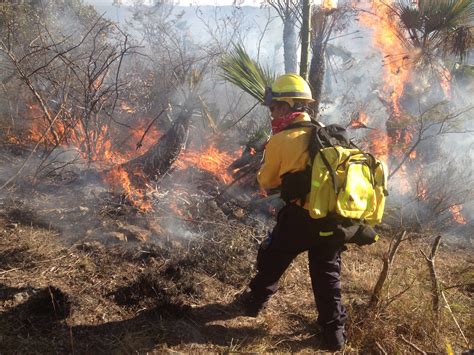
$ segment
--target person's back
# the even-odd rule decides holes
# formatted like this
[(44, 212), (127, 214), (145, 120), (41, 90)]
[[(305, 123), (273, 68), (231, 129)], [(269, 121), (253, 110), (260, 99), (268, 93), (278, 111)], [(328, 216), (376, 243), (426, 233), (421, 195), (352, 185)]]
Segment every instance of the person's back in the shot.
[[(326, 347), (330, 350), (340, 350), (345, 344), (344, 324), (346, 320), (346, 312), (341, 302), (340, 277), (340, 255), (344, 247), (344, 240), (333, 236), (329, 237), (332, 226), (326, 219), (312, 219), (307, 209), (307, 203), (297, 200), (288, 202), (279, 212), (276, 225), (268, 239), (261, 244), (257, 257), (257, 274), (249, 284), (250, 292), (246, 295), (244, 303), (247, 315), (256, 316), (264, 307), (269, 299), (277, 290), (278, 281), (295, 257), (301, 252), (308, 251), (310, 275), (318, 313), (318, 320)], [(290, 125), (297, 122), (310, 121), (310, 117), (305, 111), (306, 105), (312, 101), (310, 88), (304, 79), (295, 74), (285, 74), (276, 79), (266, 96), (266, 104), (271, 110), (273, 135), (268, 142), (265, 149), (264, 162), (257, 176), (261, 188), (270, 189), (281, 187), (283, 175), (305, 170), (309, 161), (308, 147), (310, 127), (301, 127), (286, 129)]]

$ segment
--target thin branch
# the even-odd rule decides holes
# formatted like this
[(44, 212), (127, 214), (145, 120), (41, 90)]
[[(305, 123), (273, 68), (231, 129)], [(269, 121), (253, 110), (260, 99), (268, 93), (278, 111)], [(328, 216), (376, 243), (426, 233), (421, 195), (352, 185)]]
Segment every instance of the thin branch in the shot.
[(11, 177), (1, 186), (0, 185), (0, 190), (4, 189), (7, 186), (18, 177), (18, 176), (36, 151), (36, 150), (51, 129), (55, 123), (59, 115), (56, 115), (49, 126), (45, 131), (42, 136), (38, 141), (33, 149), (27, 158), (22, 164), (16, 173)]
[(145, 130), (141, 138), (137, 144), (136, 143), (136, 148), (137, 150), (142, 147), (143, 140), (155, 121), (166, 111), (171, 109), (171, 107), (168, 103), (168, 106), (161, 110), (158, 114), (149, 124)]
[(388, 355), (388, 354), (385, 350), (379, 343), (380, 342), (375, 341), (375, 344), (380, 351), (383, 355)]
[(419, 353), (426, 355), (427, 353), (411, 342), (404, 337), (403, 334), (400, 334), (401, 339), (412, 348), (418, 352)]
[(261, 103), (257, 101), (252, 107), (239, 118), (231, 125), (227, 128), (229, 129), (234, 127), (235, 126), (252, 111), (253, 111), (254, 108), (257, 107), (258, 103), (259, 104)]
[(432, 296), (433, 310), (437, 324), (439, 320), (440, 304), (439, 297), (440, 293), (440, 289), (437, 275), (435, 267), (435, 256), (439, 246), (441, 238), (441, 236), (437, 236), (434, 242), (429, 257), (422, 251), (421, 252), (427, 261), (430, 272), (431, 279), (432, 283)]
[(392, 264), (401, 242), (403, 241), (407, 231), (403, 231), (405, 232), (399, 234), (391, 243), (387, 255), (383, 261), (383, 267), (376, 284), (373, 291), (371, 299), (369, 303), (369, 308), (373, 308), (378, 306), (380, 302), (382, 290), (389, 273)]
[(446, 305), (446, 307), (450, 313), (461, 335), (467, 346), (468, 347), (470, 346), (469, 341), (466, 337), (455, 316), (449, 304), (445, 295), (444, 291), (440, 291), (441, 295)]

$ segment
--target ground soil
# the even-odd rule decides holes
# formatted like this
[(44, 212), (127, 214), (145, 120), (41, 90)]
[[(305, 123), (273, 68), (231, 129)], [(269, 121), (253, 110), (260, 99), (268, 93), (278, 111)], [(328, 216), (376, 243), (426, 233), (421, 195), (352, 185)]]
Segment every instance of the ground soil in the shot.
[[(315, 322), (316, 314), (307, 270), (306, 255), (301, 255), (282, 278), (280, 291), (272, 298), (267, 309), (256, 318), (242, 316), (240, 308), (233, 304), (234, 297), (243, 291), (254, 271), (253, 264), (258, 244), (258, 231), (228, 216), (227, 225), (216, 223), (215, 231), (200, 239), (159, 244), (140, 241), (105, 241), (76, 238), (71, 244), (58, 232), (33, 223), (31, 219), (4, 210), (0, 219), (0, 353), (116, 353), (178, 351), (310, 352), (323, 351), (319, 331)], [(449, 346), (459, 352), (468, 349), (459, 329), (463, 330), (465, 338), (472, 340), (473, 326), (469, 320), (472, 307), (472, 269), (471, 250), (442, 246), (437, 259), (438, 271), (453, 313), (461, 328), (456, 326), (450, 313), (443, 306), (442, 317), (437, 326), (431, 313), (430, 277), (419, 249), (429, 250), (429, 237), (420, 235), (403, 243), (391, 274), (382, 305), (376, 309), (368, 308), (371, 291), (381, 270), (382, 260), (390, 241), (388, 234), (375, 245), (363, 248), (352, 246), (343, 255), (343, 296), (350, 315), (348, 326), (349, 341), (345, 351), (349, 353), (386, 353), (414, 352), (414, 345), (425, 351), (442, 352)]]

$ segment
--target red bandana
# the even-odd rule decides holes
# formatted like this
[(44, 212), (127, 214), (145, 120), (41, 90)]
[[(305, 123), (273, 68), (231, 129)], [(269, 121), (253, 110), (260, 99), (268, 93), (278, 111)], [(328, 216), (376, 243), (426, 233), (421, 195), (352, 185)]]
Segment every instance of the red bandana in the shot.
[(301, 112), (293, 112), (281, 118), (271, 120), (272, 127), (272, 131), (273, 135), (277, 134), (287, 126), (293, 122), (297, 117), (301, 115)]

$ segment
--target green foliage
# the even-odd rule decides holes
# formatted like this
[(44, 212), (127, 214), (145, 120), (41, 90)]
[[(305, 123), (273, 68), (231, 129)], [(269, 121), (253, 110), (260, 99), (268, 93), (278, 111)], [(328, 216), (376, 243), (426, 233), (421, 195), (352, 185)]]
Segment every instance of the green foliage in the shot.
[(240, 88), (247, 93), (259, 101), (263, 103), (265, 88), (271, 85), (275, 78), (275, 74), (268, 68), (264, 68), (251, 58), (241, 44), (236, 44), (232, 52), (224, 56), (219, 66), (223, 72), (222, 77)]
[(474, 2), (471, 0), (420, 0), (415, 7), (410, 0), (399, 0), (392, 9), (398, 21), (400, 37), (409, 48), (421, 49), (423, 54), (421, 59), (426, 59), (434, 55), (440, 55), (453, 54), (463, 60), (467, 52), (473, 45), (473, 41), (472, 24), (474, 20)]

